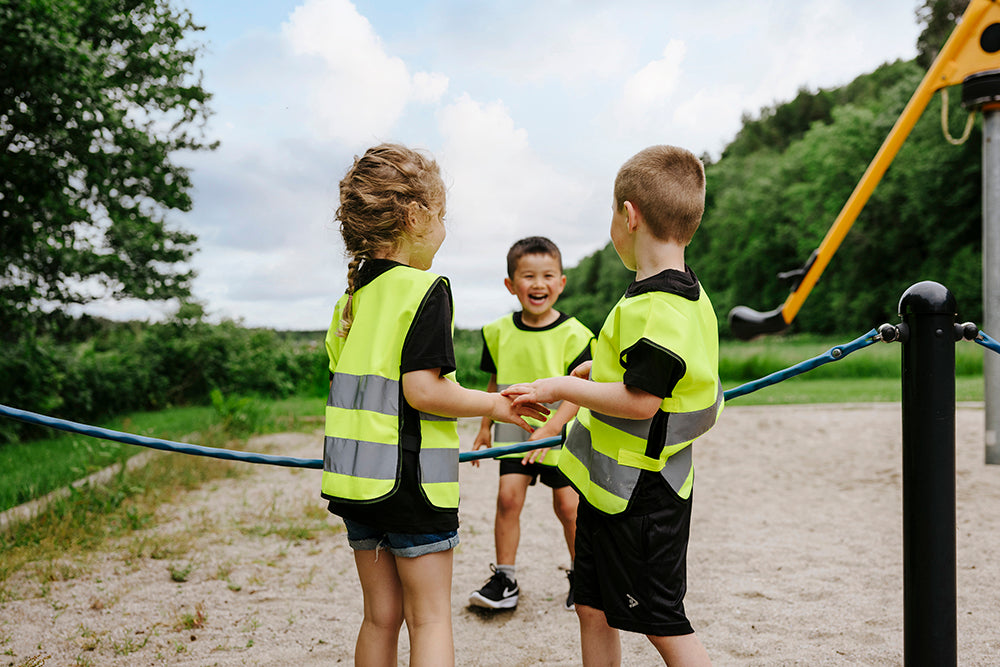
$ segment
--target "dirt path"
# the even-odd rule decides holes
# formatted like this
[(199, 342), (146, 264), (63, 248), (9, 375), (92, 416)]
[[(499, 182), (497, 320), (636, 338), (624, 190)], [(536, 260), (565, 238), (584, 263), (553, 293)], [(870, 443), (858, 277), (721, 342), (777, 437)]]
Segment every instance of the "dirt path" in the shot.
[[(733, 404), (695, 452), (698, 473), (689, 572), (688, 612), (716, 665), (899, 665), (902, 661), (902, 562), (899, 407), (894, 405), (743, 407)], [(258, 466), (247, 476), (215, 482), (161, 508), (154, 525), (109, 545), (89, 562), (48, 564), (75, 573), (73, 578), (42, 586), (36, 577), (20, 574), (5, 583), (9, 599), (0, 604), (0, 665), (350, 665), (361, 610), (360, 591), (345, 537), (331, 530), (312, 540), (298, 538), (296, 527), (315, 521), (339, 527), (337, 518), (327, 518), (318, 497), (319, 471)], [(467, 595), (484, 581), (493, 558), (492, 523), (497, 480), (495, 461), (477, 468), (462, 464), (461, 546), (456, 550), (453, 601), (457, 662), (461, 665), (576, 665), (580, 662), (575, 614), (561, 610), (568, 558), (547, 488), (531, 488), (523, 520), (519, 561), (520, 605), (515, 611), (489, 615), (467, 609)], [(983, 465), (983, 410), (963, 407), (958, 414), (958, 607), (959, 657), (962, 665), (995, 665), (1000, 648), (1000, 466)], [(313, 458), (320, 456), (320, 434), (267, 436), (274, 452)], [(657, 665), (657, 657), (643, 637), (623, 636), (624, 665)], [(463, 449), (469, 449), (471, 423), (463, 423)], [(401, 664), (406, 664), (407, 639), (401, 638)]]

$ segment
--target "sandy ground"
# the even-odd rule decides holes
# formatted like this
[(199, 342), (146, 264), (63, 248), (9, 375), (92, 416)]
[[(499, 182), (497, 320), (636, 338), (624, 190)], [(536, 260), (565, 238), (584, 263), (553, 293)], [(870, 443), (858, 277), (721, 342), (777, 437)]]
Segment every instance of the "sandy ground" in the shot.
[[(900, 420), (898, 405), (727, 407), (717, 427), (699, 442), (687, 604), (690, 617), (716, 665), (902, 665), (903, 623)], [(27, 572), (4, 582), (0, 616), (0, 665), (350, 665), (361, 611), (360, 590), (344, 534), (327, 532), (317, 539), (294, 540), (273, 530), (317, 510), (320, 472), (257, 465), (249, 476), (215, 482), (160, 509), (155, 524), (107, 548), (86, 563), (72, 563), (76, 577), (45, 585)], [(580, 665), (576, 615), (561, 608), (569, 560), (547, 488), (531, 488), (523, 519), (519, 562), (520, 604), (517, 610), (490, 614), (468, 609), (466, 596), (484, 582), (493, 558), (492, 522), (497, 480), (496, 462), (462, 466), (461, 543), (455, 554), (453, 611), (458, 665)], [(957, 416), (958, 653), (960, 665), (1000, 665), (1000, 466), (983, 465), (983, 409), (963, 406)], [(320, 456), (320, 435), (268, 436), (274, 451), (312, 458)], [(659, 660), (644, 637), (625, 634), (622, 641), (625, 665), (655, 665)], [(153, 559), (136, 542), (189, 545), (184, 556)], [(405, 629), (400, 640), (400, 665), (408, 661)], [(172, 581), (171, 572), (190, 567), (186, 582)], [(463, 423), (463, 449), (469, 448), (472, 423)]]

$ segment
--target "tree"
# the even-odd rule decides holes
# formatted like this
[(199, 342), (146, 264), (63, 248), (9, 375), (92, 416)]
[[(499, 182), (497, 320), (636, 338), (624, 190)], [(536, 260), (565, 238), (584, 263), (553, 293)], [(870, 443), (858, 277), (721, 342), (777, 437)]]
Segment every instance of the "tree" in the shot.
[(210, 96), (201, 86), (201, 73), (195, 71), (195, 59), (202, 48), (187, 41), (189, 33), (200, 30), (187, 10), (175, 10), (168, 0), (0, 0), (0, 304), (0, 336), (10, 339), (27, 330), (44, 313), (106, 297), (157, 300), (188, 296), (193, 273), (183, 265), (194, 253), (196, 236), (171, 227), (166, 218), (170, 210), (187, 211), (191, 208), (189, 170), (170, 161), (175, 151), (213, 149), (203, 138)]
[(958, 20), (962, 15), (971, 0), (925, 0), (922, 6), (918, 7), (916, 13), (918, 21), (925, 26), (917, 40), (917, 48), (918, 52), (917, 61), (924, 69), (928, 69), (954, 28)]

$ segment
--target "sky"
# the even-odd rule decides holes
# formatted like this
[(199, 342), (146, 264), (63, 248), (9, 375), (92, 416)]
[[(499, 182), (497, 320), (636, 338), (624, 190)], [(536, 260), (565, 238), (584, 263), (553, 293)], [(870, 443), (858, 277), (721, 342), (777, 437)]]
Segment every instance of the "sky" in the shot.
[[(715, 158), (740, 129), (743, 115), (757, 116), (761, 108), (794, 98), (798, 90), (838, 87), (886, 62), (915, 57), (917, 0), (709, 0), (701, 3), (666, 0), (536, 0), (493, 3), (458, 0), (357, 1), (341, 0), (174, 0), (206, 28), (194, 37), (205, 46), (199, 62), (204, 86), (213, 96), (206, 137), (221, 142), (217, 151), (177, 154), (174, 161), (191, 168), (193, 209), (169, 215), (171, 225), (199, 236), (193, 291), (213, 321), (230, 318), (247, 326), (291, 330), (325, 330), (346, 283), (346, 260), (335, 217), (339, 182), (355, 156), (376, 143), (393, 141), (429, 151), (441, 166), (447, 186), (447, 237), (430, 270), (449, 277), (454, 292), (456, 326), (473, 330), (518, 307), (503, 285), (506, 249), (524, 235), (545, 235), (557, 243), (567, 268), (608, 243), (613, 177), (625, 159), (650, 144), (672, 143)], [(101, 301), (87, 311), (116, 319), (159, 319), (177, 307)], [(687, 257), (696, 266), (697, 234)]]

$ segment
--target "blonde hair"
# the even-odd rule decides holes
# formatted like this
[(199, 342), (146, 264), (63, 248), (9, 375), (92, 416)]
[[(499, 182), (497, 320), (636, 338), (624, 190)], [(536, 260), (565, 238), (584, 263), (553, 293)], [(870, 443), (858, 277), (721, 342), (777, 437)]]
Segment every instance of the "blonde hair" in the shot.
[(625, 201), (630, 201), (640, 212), (656, 238), (666, 241), (672, 240), (685, 245), (689, 243), (700, 223), (705, 207), (705, 176), (703, 163), (689, 151), (675, 146), (659, 145), (644, 149), (625, 162), (617, 174), (614, 187), (614, 194), (617, 210), (621, 211)]
[(345, 337), (353, 321), (352, 304), (358, 271), (364, 261), (373, 258), (376, 253), (397, 249), (406, 229), (408, 216), (416, 210), (444, 209), (445, 188), (437, 163), (428, 155), (401, 145), (384, 143), (368, 149), (360, 158), (355, 156), (354, 163), (340, 182), (340, 204), (336, 212), (349, 261), (347, 279), (348, 299), (342, 312), (337, 336)]

